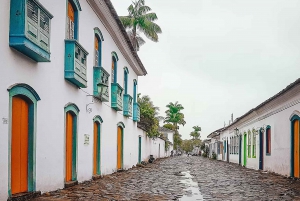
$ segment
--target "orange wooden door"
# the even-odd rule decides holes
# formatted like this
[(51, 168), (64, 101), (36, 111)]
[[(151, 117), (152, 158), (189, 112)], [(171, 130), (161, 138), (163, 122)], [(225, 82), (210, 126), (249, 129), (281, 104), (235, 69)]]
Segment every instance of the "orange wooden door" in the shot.
[(122, 143), (122, 131), (121, 127), (118, 127), (117, 142), (117, 169), (122, 169), (122, 148), (123, 150)]
[(73, 23), (75, 19), (75, 13), (73, 7), (69, 1), (68, 2), (68, 17)]
[(11, 188), (12, 194), (14, 194), (28, 191), (28, 135), (29, 113), (29, 106), (26, 101), (19, 97), (13, 97), (12, 102), (12, 133), (11, 156)]
[(72, 161), (73, 153), (73, 147), (72, 149), (73, 141), (73, 117), (71, 113), (69, 112), (67, 112), (66, 115), (66, 181), (71, 181), (72, 179), (72, 167), (73, 159)]
[(300, 178), (299, 177), (299, 165), (300, 167), (299, 160), (299, 120), (296, 120), (294, 123), (294, 177)]
[(99, 155), (98, 146), (98, 126), (99, 126), (97, 122), (94, 122), (94, 141), (93, 145), (94, 149), (93, 162), (94, 166), (93, 164), (93, 174), (95, 175), (97, 174), (98, 164), (99, 166), (98, 161), (98, 159), (97, 161)]

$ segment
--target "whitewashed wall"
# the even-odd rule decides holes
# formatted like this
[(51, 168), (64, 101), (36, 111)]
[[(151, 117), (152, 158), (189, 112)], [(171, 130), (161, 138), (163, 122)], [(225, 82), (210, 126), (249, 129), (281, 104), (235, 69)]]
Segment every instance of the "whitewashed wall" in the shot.
[[(117, 161), (117, 123), (122, 121), (125, 125), (124, 134), (124, 169), (130, 168), (138, 163), (138, 136), (142, 134), (142, 152), (144, 161), (152, 153), (157, 159), (159, 143), (161, 148), (160, 156), (164, 156), (164, 141), (158, 139), (154, 144), (152, 140), (146, 138), (144, 134), (131, 119), (123, 116), (122, 112), (116, 112), (110, 106), (110, 102), (105, 103), (95, 102), (87, 107), (93, 109), (91, 113), (86, 111), (87, 105), (92, 102), (92, 98), (88, 95), (93, 93), (93, 68), (94, 28), (99, 26), (104, 38), (102, 45), (102, 66), (111, 74), (111, 52), (115, 51), (119, 56), (118, 67), (118, 83), (123, 87), (124, 73), (123, 68), (127, 66), (129, 70), (128, 85), (128, 93), (133, 97), (133, 79), (139, 79), (132, 69), (101, 22), (86, 1), (80, 1), (82, 9), (79, 20), (79, 42), (89, 53), (87, 60), (87, 70), (88, 88), (79, 89), (64, 79), (64, 49), (66, 10), (66, 1), (56, 0), (51, 1), (39, 0), (54, 16), (51, 22), (51, 62), (37, 63), (15, 50), (9, 47), (9, 22), (10, 0), (1, 1), (0, 13), (1, 21), (0, 26), (0, 59), (4, 62), (1, 68), (0, 81), (0, 118), (9, 118), (9, 94), (6, 88), (17, 83), (24, 83), (29, 85), (38, 93), (41, 98), (37, 105), (36, 152), (36, 189), (43, 192), (64, 188), (65, 168), (65, 125), (64, 108), (67, 103), (75, 103), (80, 110), (78, 118), (77, 177), (79, 182), (91, 179), (93, 166), (93, 117), (99, 114), (104, 121), (101, 125), (101, 174), (109, 174), (116, 171)], [(0, 200), (6, 200), (8, 196), (8, 166), (9, 135), (8, 129), (11, 124), (10, 118), (8, 124), (0, 123), (0, 179)], [(84, 134), (90, 135), (89, 145), (84, 145)]]
[[(290, 156), (291, 148), (291, 125), (290, 118), (294, 111), (300, 111), (300, 107), (299, 103), (300, 97), (300, 86), (298, 86), (292, 91), (277, 99), (269, 103), (262, 108), (256, 113), (260, 114), (249, 119), (243, 123), (238, 123), (231, 126), (227, 129), (221, 133), (220, 138), (226, 137), (230, 138), (230, 137), (234, 136), (233, 128), (238, 128), (241, 133), (248, 132), (248, 128), (251, 132), (253, 128), (258, 129), (262, 127), (266, 128), (267, 125), (271, 126), (271, 155), (266, 155), (266, 133), (264, 133), (263, 146), (264, 170), (274, 172), (282, 175), (289, 176), (290, 174), (291, 154)], [(248, 158), (248, 157), (246, 152), (246, 168), (259, 169), (259, 159), (260, 149), (259, 134), (256, 137), (256, 158)], [(238, 159), (239, 155), (230, 154), (230, 162), (237, 163), (240, 161)], [(242, 165), (243, 163), (244, 151), (243, 138), (242, 141)], [(228, 147), (226, 151), (229, 151)], [(251, 154), (252, 156), (252, 149)]]

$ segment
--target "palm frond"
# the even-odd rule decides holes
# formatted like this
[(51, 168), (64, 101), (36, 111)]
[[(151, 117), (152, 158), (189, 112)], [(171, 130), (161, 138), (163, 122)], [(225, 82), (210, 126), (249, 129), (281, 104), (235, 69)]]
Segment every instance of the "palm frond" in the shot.
[(158, 19), (157, 15), (155, 14), (157, 13), (148, 13), (142, 16), (144, 17), (144, 18), (152, 22)]
[(120, 16), (120, 18), (119, 16), (120, 20), (125, 28), (132, 28), (133, 26), (134, 19), (130, 17), (126, 16)]

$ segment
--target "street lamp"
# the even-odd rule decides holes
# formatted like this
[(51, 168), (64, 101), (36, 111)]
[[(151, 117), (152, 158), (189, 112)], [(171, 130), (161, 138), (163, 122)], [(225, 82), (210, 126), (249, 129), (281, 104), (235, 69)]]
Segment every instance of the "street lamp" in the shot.
[(103, 101), (103, 96), (102, 98), (103, 94), (105, 94), (107, 92), (108, 86), (107, 84), (101, 82), (97, 84), (97, 89), (99, 90), (97, 90), (99, 95), (100, 96), (98, 96), (101, 101)]

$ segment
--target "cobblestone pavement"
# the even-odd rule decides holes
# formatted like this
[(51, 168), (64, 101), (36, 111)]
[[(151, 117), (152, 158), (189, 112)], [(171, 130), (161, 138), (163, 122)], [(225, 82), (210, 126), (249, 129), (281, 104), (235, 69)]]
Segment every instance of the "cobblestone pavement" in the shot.
[[(217, 161), (195, 156), (192, 157), (182, 156), (158, 160), (153, 164), (149, 164), (145, 167), (133, 168), (127, 171), (107, 175), (98, 180), (85, 182), (76, 186), (65, 189), (43, 194), (41, 197), (34, 199), (34, 201), (45, 200), (53, 201), (82, 200), (148, 200), (152, 201), (159, 200), (203, 200), (242, 200), (300, 200), (300, 181), (273, 174), (248, 169), (234, 164)], [(196, 188), (188, 188), (192, 183), (196, 183)], [(193, 177), (187, 177), (188, 172)]]

